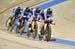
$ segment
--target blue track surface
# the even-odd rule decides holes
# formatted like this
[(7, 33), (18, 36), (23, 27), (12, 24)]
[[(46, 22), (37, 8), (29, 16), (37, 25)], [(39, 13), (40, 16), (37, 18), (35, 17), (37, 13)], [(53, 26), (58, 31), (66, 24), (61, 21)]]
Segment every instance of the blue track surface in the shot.
[(41, 9), (45, 9), (49, 7), (54, 6), (67, 0), (54, 0), (52, 1), (51, 1), (47, 3), (43, 4), (39, 6), (37, 6)]
[(75, 41), (71, 41), (63, 39), (57, 38), (55, 39), (57, 40), (52, 42), (63, 44), (71, 46), (75, 46)]
[[(45, 9), (49, 7), (54, 6), (65, 1), (68, 1), (66, 0), (54, 0), (50, 2), (48, 2), (39, 6), (37, 6), (41, 9)], [(53, 42), (63, 44), (71, 46), (75, 46), (75, 41), (70, 41), (63, 39), (56, 38), (56, 41), (51, 41)], [(26, 36), (25, 33), (24, 36)]]

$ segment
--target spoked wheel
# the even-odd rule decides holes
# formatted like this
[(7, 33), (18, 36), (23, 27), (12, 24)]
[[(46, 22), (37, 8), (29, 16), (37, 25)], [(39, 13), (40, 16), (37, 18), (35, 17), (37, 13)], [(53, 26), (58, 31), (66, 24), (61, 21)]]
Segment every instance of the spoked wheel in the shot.
[(8, 18), (5, 23), (5, 25), (8, 29), (9, 23), (12, 21), (10, 20), (12, 19)]
[(6, 20), (5, 25), (7, 28), (8, 31), (9, 29), (9, 28), (13, 26), (14, 22), (15, 21), (13, 17), (10, 17)]
[(46, 41), (50, 41), (51, 37), (51, 28), (50, 23), (47, 23), (46, 30), (45, 29), (46, 37)]

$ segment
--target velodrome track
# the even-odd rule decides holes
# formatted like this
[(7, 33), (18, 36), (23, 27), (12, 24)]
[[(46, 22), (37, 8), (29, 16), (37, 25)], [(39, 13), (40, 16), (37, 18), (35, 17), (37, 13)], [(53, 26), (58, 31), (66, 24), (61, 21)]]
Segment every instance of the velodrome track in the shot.
[[(75, 11), (74, 13), (75, 9), (75, 5), (73, 4), (75, 4), (75, 0), (69, 0), (65, 1), (59, 4), (51, 6), (54, 12), (54, 17), (56, 24), (55, 26), (52, 26), (52, 32), (53, 30), (52, 37), (53, 37), (57, 39), (56, 43), (55, 41), (51, 42), (48, 42), (48, 43), (44, 41), (38, 41), (22, 38), (24, 37), (17, 37), (17, 35), (13, 34), (8, 34), (11, 32), (7, 31), (6, 30), (5, 24), (4, 24), (6, 20), (9, 16), (10, 14), (11, 16), (11, 11), (10, 13), (11, 8), (0, 14), (0, 49), (11, 49), (9, 48), (14, 49), (31, 49), (29, 48), (34, 49), (75, 49), (75, 37), (74, 39), (75, 35), (75, 31), (74, 33), (75, 29), (75, 25), (74, 27), (75, 23), (74, 24), (75, 20), (74, 17), (75, 19)], [(24, 5), (30, 2), (31, 3), (33, 2), (29, 1), (28, 2), (20, 4), (19, 6), (25, 7), (24, 6)], [(6, 6), (6, 8), (7, 8), (6, 4), (4, 7)], [(3, 8), (0, 7), (2, 10)], [(49, 1), (50, 2), (53, 0)], [(65, 42), (66, 40), (66, 44)]]

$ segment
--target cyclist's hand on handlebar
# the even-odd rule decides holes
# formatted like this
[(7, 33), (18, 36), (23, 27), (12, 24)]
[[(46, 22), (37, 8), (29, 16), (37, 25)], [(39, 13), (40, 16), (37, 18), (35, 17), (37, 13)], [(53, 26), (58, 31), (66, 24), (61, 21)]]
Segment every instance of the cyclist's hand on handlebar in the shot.
[(53, 20), (52, 25), (56, 25), (56, 24)]

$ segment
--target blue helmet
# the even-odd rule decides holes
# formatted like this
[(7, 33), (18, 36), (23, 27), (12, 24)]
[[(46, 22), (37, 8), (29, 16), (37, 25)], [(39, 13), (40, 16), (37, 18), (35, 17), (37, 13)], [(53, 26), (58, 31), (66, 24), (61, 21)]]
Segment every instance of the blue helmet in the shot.
[(17, 11), (20, 11), (21, 9), (21, 7), (17, 7)]
[(26, 7), (26, 12), (30, 12), (30, 8), (28, 7)]
[(40, 13), (41, 10), (38, 8), (36, 8), (36, 13)]

